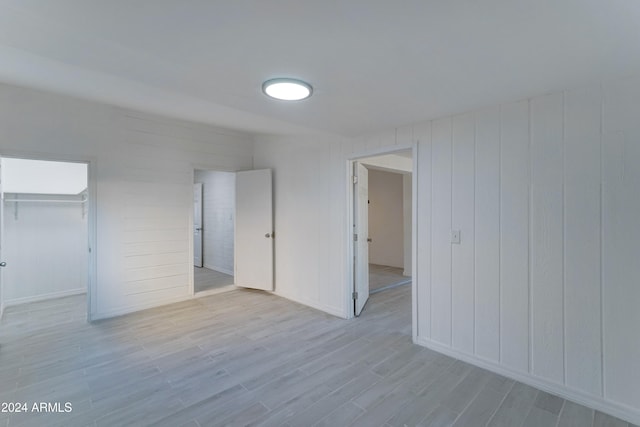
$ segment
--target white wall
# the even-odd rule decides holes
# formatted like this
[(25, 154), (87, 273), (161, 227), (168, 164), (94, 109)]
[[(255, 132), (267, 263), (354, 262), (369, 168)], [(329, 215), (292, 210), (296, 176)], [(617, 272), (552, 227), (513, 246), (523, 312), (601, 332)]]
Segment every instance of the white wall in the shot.
[(257, 137), (255, 145), (255, 168), (273, 168), (274, 191), (275, 255), (275, 290), (277, 294), (341, 317), (347, 317), (349, 310), (344, 295), (345, 249), (344, 242), (347, 231), (345, 222), (346, 190), (345, 182), (346, 166), (342, 161), (344, 154), (342, 150), (341, 138), (329, 136), (292, 138), (264, 137)]
[(97, 230), (95, 246), (97, 277), (91, 293), (93, 318), (99, 318), (137, 310), (191, 297), (192, 263), (192, 234), (191, 229), (193, 168), (233, 170), (251, 168), (253, 144), (249, 136), (208, 126), (170, 119), (29, 89), (0, 84), (0, 154), (60, 160), (90, 160), (97, 194)]
[(195, 170), (195, 182), (203, 183), (203, 263), (204, 267), (231, 275), (234, 275), (234, 238), (235, 204), (235, 173), (214, 171)]
[[(640, 233), (636, 218), (640, 217), (640, 124), (640, 78), (566, 91), (425, 123), (413, 129), (414, 138), (419, 141), (419, 163), (418, 342), (499, 370), (636, 422), (640, 419), (640, 346), (634, 326), (640, 324), (638, 311), (640, 266), (633, 259)], [(449, 229), (461, 229), (461, 245), (450, 245)]]
[[(88, 277), (88, 249), (87, 218), (83, 213), (83, 205), (74, 203), (16, 202), (5, 201), (4, 206), (5, 211), (4, 220), (3, 250), (2, 257), (8, 263), (3, 275), (5, 305), (11, 305), (86, 292)], [(80, 197), (41, 196), (32, 194), (17, 194), (5, 193), (5, 198), (80, 200)]]
[(403, 192), (403, 175), (369, 168), (369, 236), (372, 240), (369, 246), (369, 263), (404, 268), (404, 259)]
[[(336, 305), (334, 276), (315, 278), (319, 273), (311, 260), (317, 257), (320, 269), (329, 265), (342, 282), (343, 297), (350, 292), (345, 250), (349, 226), (334, 214), (346, 216), (347, 160), (418, 141), (417, 211), (417, 338), (417, 342), (640, 424), (640, 345), (636, 329), (640, 322), (637, 247), (640, 237), (640, 119), (640, 77), (605, 84), (560, 92), (343, 141), (337, 149), (332, 138), (296, 148), (295, 158), (285, 162), (276, 160), (294, 143), (267, 141), (257, 151), (256, 162), (266, 160), (276, 170), (279, 208), (287, 211), (302, 206), (305, 222), (280, 211), (279, 234), (287, 239), (284, 253), (280, 247), (277, 282), (286, 286), (286, 295), (306, 295), (305, 302), (320, 309), (330, 299)], [(461, 229), (461, 245), (450, 244), (450, 229)], [(309, 233), (309, 222), (323, 232), (305, 238), (295, 238)], [(311, 281), (301, 280), (307, 267), (313, 272)], [(302, 251), (309, 243), (322, 250)], [(345, 298), (344, 314), (351, 314)]]

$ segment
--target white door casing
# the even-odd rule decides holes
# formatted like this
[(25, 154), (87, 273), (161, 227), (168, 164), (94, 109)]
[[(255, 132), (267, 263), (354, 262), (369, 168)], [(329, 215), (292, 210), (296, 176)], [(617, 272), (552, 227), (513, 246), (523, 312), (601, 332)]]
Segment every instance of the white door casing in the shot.
[(193, 216), (193, 224), (194, 264), (195, 267), (203, 267), (203, 231), (202, 208), (203, 183), (194, 183), (193, 188), (194, 211)]
[(355, 162), (354, 165), (355, 186), (354, 191), (354, 253), (355, 257), (354, 274), (354, 315), (359, 316), (363, 309), (369, 297), (369, 273), (368, 234), (368, 169), (359, 162)]
[(235, 237), (235, 282), (236, 286), (272, 291), (274, 290), (273, 274), (274, 270), (274, 258), (273, 253), (274, 245), (272, 186), (272, 173), (271, 169), (236, 172), (236, 214)]
[[(3, 248), (4, 224), (4, 196), (1, 176), (2, 178), (1, 168), (0, 171), (0, 267), (5, 267), (5, 263), (2, 258)], [(2, 268), (0, 268), (0, 319), (4, 309), (4, 292), (3, 288), (2, 279), (3, 273)]]

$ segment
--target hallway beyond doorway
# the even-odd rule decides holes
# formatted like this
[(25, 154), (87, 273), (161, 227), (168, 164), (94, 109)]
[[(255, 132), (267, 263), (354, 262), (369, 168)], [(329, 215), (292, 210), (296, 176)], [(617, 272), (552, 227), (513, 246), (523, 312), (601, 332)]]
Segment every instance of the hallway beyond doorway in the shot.
[(404, 269), (400, 268), (369, 263), (369, 284), (370, 294), (379, 292), (399, 286), (411, 283), (411, 277), (402, 275)]
[(194, 284), (196, 293), (220, 288), (232, 285), (234, 285), (234, 277), (230, 275), (220, 272), (203, 267), (196, 267), (194, 270)]

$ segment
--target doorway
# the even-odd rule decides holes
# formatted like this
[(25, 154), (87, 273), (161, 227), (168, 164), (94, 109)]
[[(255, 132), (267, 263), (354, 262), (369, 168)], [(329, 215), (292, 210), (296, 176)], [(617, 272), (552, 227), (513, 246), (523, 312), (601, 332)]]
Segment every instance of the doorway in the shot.
[(194, 169), (194, 208), (192, 220), (194, 279), (194, 294), (201, 296), (232, 290), (236, 287), (274, 291), (274, 246), (272, 173), (271, 169), (236, 171), (236, 172)]
[(0, 279), (0, 295), (2, 307), (20, 306), (25, 307), (29, 304), (44, 304), (51, 300), (61, 301), (65, 297), (70, 298), (66, 305), (73, 304), (78, 315), (90, 317), (90, 304), (87, 297), (91, 276), (90, 232), (93, 228), (93, 218), (90, 214), (89, 168), (88, 162), (71, 162), (2, 157), (0, 161), (0, 177), (2, 202), (0, 206), (0, 237), (1, 259), (4, 265)]
[(391, 170), (379, 168), (372, 164), (364, 162), (369, 171), (368, 175), (369, 183), (368, 211), (369, 217), (368, 225), (369, 231), (369, 284), (370, 294), (382, 292), (411, 283), (411, 172)]
[(371, 156), (358, 158), (350, 161), (353, 179), (353, 187), (349, 193), (351, 198), (349, 218), (353, 231), (350, 247), (350, 256), (352, 260), (353, 302), (353, 316), (359, 316), (364, 309), (370, 295), (383, 292), (412, 283), (413, 261), (413, 228), (414, 208), (415, 204), (413, 186), (414, 165), (412, 149), (381, 153)]
[(198, 293), (231, 289), (235, 282), (234, 276), (235, 226), (235, 196), (236, 190), (235, 173), (220, 171), (195, 169), (194, 174), (194, 211), (193, 215), (194, 269), (194, 293)]

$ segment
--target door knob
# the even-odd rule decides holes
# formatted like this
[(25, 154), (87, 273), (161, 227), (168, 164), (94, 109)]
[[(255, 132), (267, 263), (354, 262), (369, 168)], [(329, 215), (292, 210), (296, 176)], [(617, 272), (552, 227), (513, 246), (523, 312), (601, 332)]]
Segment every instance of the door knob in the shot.
[(6, 266), (6, 262), (0, 262), (0, 267), (5, 267)]
[(266, 233), (265, 236), (266, 238), (270, 238), (271, 236), (271, 234), (270, 233)]

